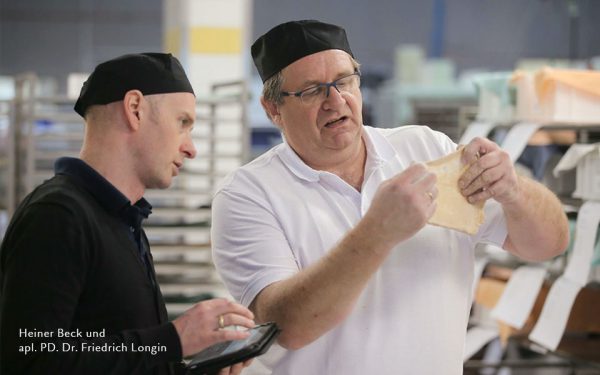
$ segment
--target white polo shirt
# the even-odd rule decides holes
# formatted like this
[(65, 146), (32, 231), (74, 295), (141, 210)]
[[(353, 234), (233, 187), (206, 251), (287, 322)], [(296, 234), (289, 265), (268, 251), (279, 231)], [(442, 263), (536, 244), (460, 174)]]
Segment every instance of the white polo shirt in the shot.
[[(424, 162), (439, 158), (455, 150), (456, 146), (447, 136), (423, 126), (408, 126), (392, 129), (378, 129), (365, 126), (363, 134), (367, 148), (364, 182), (360, 193), (333, 173), (314, 170), (306, 165), (286, 143), (281, 144), (229, 175), (217, 192), (213, 202), (212, 239), (214, 261), (223, 280), (235, 299), (248, 306), (262, 289), (272, 283), (289, 277), (317, 261), (335, 245), (365, 214), (380, 183), (402, 171), (414, 162)], [(339, 325), (309, 345), (296, 351), (275, 350), (260, 359), (276, 374), (296, 375), (317, 374), (363, 375), (368, 374), (461, 374), (465, 334), (470, 305), (474, 263), (474, 247), (480, 240), (502, 246), (508, 232), (501, 207), (496, 201), (487, 201), (485, 208), (486, 221), (475, 236), (427, 225), (410, 239), (396, 246), (368, 283), (350, 315)]]

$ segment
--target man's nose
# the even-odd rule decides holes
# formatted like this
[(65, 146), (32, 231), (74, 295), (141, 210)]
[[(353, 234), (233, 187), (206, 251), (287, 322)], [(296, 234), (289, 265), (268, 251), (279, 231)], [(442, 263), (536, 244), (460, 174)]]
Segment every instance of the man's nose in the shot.
[(192, 159), (196, 157), (197, 153), (197, 151), (192, 138), (191, 134), (189, 134), (186, 138), (185, 142), (182, 146), (182, 150), (185, 155), (185, 157)]
[(329, 84), (331, 85), (327, 85), (326, 94), (326, 98), (329, 98), (330, 90), (333, 87), (340, 95), (341, 93), (339, 89), (338, 89), (336, 84)]
[[(325, 105), (325, 109), (332, 108), (330, 107), (335, 107), (344, 103), (345, 101), (344, 97), (343, 96), (337, 86), (332, 85), (327, 88), (327, 95), (323, 103)], [(331, 93), (329, 90), (331, 86), (335, 87), (335, 90), (331, 90)]]

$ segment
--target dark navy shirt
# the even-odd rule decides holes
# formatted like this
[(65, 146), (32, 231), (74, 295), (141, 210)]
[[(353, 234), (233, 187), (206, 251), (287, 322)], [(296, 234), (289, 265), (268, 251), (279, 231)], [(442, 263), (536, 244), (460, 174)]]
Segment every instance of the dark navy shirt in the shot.
[(139, 250), (140, 258), (144, 265), (151, 281), (155, 284), (154, 278), (150, 269), (149, 252), (144, 241), (141, 241), (142, 223), (151, 213), (152, 207), (143, 197), (132, 206), (129, 199), (100, 174), (81, 159), (68, 157), (61, 157), (55, 163), (55, 174), (60, 175), (66, 175), (71, 177), (77, 179), (80, 184), (94, 196), (103, 208), (112, 215), (120, 217), (124, 224), (123, 228)]
[[(155, 279), (147, 238), (141, 225), (151, 212), (151, 206), (143, 199), (131, 204), (126, 196), (82, 160), (74, 158), (60, 158), (55, 165), (56, 175), (36, 188), (19, 205), (12, 218), (0, 247), (0, 373), (55, 374), (144, 374), (163, 375), (183, 372), (181, 343), (174, 325), (169, 322), (164, 300)], [(42, 342), (54, 344), (57, 350), (53, 352), (39, 350), (25, 354), (18, 348), (27, 346), (39, 349)], [(125, 347), (129, 350), (86, 351), (83, 347), (91, 342), (115, 348)], [(31, 332), (50, 332), (52, 336), (27, 336), (20, 332), (25, 329)], [(84, 333), (77, 336), (59, 336), (61, 330)], [(155, 351), (131, 349), (140, 347), (159, 348)], [(63, 350), (66, 345), (77, 350)]]

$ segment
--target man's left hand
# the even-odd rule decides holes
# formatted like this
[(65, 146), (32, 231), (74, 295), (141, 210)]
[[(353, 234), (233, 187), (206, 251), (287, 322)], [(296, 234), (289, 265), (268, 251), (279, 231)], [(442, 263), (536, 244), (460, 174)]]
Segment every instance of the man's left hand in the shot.
[(519, 185), (517, 175), (512, 161), (508, 153), (500, 148), (497, 144), (487, 139), (476, 137), (468, 144), (465, 147), (462, 158), (463, 163), (470, 166), (463, 174), (458, 181), (462, 194), (466, 197), (471, 204), (493, 198), (497, 201), (502, 204), (513, 202), (517, 199), (519, 192)]

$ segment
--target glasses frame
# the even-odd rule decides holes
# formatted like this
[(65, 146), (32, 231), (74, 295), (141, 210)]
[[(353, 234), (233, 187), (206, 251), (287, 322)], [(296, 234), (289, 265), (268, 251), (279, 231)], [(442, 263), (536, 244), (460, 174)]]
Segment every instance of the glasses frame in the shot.
[[(294, 92), (281, 91), (281, 96), (291, 96), (300, 98), (301, 102), (304, 104), (310, 104), (305, 102), (302, 98), (303, 94), (308, 91), (313, 90), (316, 88), (323, 87), (326, 89), (326, 98), (330, 97), (329, 96), (330, 90), (331, 87), (335, 88), (338, 93), (341, 93), (337, 86), (338, 82), (343, 79), (356, 75), (360, 79), (361, 75), (360, 71), (356, 70), (353, 73), (343, 76), (331, 82), (327, 83), (320, 83), (302, 90)], [(360, 88), (360, 81), (358, 86)]]

